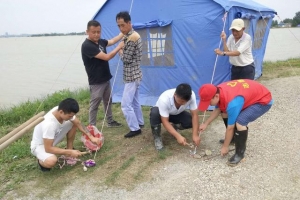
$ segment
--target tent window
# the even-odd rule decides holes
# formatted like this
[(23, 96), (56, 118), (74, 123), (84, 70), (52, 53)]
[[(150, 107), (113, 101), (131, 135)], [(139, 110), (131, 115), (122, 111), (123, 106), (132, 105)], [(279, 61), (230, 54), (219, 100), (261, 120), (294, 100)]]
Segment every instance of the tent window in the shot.
[(260, 49), (262, 45), (265, 34), (269, 19), (265, 19), (267, 18), (258, 20), (256, 27), (256, 29), (254, 37), (254, 43), (253, 47), (254, 51), (256, 49)]
[(250, 24), (250, 20), (248, 19), (243, 19), (245, 27), (245, 30), (244, 31), (249, 34)]
[(172, 39), (172, 35), (171, 26), (163, 26), (165, 27), (160, 27), (141, 29), (136, 30), (140, 35), (142, 40), (143, 46), (143, 52), (141, 64), (143, 66), (174, 66), (174, 56)]

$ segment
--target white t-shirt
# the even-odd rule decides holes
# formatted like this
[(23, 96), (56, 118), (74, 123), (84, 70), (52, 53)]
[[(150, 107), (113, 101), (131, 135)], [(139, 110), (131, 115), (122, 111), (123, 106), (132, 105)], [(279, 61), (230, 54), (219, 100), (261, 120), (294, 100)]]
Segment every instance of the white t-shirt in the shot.
[(253, 56), (252, 53), (252, 43), (251, 36), (248, 34), (244, 32), (241, 38), (236, 42), (232, 34), (228, 37), (227, 44), (228, 49), (231, 51), (239, 51), (241, 55), (237, 56), (229, 56), (229, 61), (232, 65), (236, 66), (240, 66), (240, 67), (248, 65), (254, 62)]
[[(67, 126), (72, 126), (70, 121), (72, 121), (76, 118), (74, 114), (74, 117), (70, 120), (65, 121), (61, 124), (52, 113), (59, 108), (57, 106), (52, 109), (44, 116), (44, 120), (42, 122), (35, 126), (31, 143), (31, 149), (38, 145), (43, 145), (44, 143), (43, 139), (53, 139), (54, 141), (54, 147), (59, 141), (56, 140), (60, 140), (64, 137), (66, 133), (62, 133), (66, 131), (61, 131)], [(64, 134), (62, 138), (61, 134)]]
[(184, 105), (180, 106), (179, 109), (176, 108), (174, 100), (175, 89), (171, 89), (167, 90), (161, 94), (155, 106), (156, 106), (159, 108), (159, 112), (162, 117), (169, 117), (169, 115), (177, 115), (189, 108), (191, 110), (196, 110), (197, 108), (196, 97), (194, 92), (192, 90), (192, 95), (190, 100)]

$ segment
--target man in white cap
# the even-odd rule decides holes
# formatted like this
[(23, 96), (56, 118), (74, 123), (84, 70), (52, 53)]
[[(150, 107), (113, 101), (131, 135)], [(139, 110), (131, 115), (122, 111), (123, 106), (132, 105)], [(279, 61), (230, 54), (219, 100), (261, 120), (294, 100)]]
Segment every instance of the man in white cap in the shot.
[[(215, 49), (215, 53), (219, 55), (225, 56), (229, 56), (229, 61), (232, 66), (231, 71), (231, 80), (244, 79), (249, 79), (254, 80), (255, 72), (254, 60), (252, 53), (252, 43), (251, 36), (243, 31), (245, 30), (244, 21), (241, 19), (234, 19), (231, 24), (230, 31), (231, 29), (232, 33), (228, 38), (226, 43), (226, 35), (224, 31), (222, 31), (221, 36), (223, 43), (223, 52), (219, 49)], [(228, 119), (222, 114), (222, 117), (225, 125), (227, 128), (227, 123)], [(220, 143), (224, 143), (224, 139), (220, 139)], [(234, 139), (233, 137), (231, 143), (234, 143)]]
[(234, 19), (229, 30), (233, 32), (228, 38), (226, 43), (226, 35), (224, 31), (220, 34), (223, 42), (223, 46), (224, 52), (219, 49), (215, 49), (215, 53), (219, 55), (225, 56), (229, 56), (229, 61), (232, 65), (231, 72), (231, 80), (242, 79), (249, 79), (254, 80), (255, 70), (254, 65), (254, 61), (252, 53), (252, 43), (251, 36), (244, 32), (245, 28), (244, 25), (244, 21), (241, 19)]

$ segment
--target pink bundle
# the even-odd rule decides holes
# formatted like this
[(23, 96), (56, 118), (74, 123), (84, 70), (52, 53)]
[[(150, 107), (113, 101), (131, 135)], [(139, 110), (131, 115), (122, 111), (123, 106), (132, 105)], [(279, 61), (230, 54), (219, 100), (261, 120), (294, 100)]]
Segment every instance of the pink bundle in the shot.
[[(72, 166), (75, 165), (78, 161), (82, 161), (80, 159), (69, 157), (63, 155), (58, 158), (58, 163), (60, 167), (61, 170), (65, 164)], [(62, 164), (59, 163), (62, 161)]]
[(91, 141), (87, 135), (83, 134), (81, 138), (81, 140), (84, 144), (87, 149), (91, 151), (98, 151), (103, 145), (104, 141), (104, 137), (102, 133), (96, 127), (92, 125), (89, 125), (86, 127), (90, 134), (97, 138), (100, 138), (100, 142), (99, 144), (95, 144), (92, 142)]

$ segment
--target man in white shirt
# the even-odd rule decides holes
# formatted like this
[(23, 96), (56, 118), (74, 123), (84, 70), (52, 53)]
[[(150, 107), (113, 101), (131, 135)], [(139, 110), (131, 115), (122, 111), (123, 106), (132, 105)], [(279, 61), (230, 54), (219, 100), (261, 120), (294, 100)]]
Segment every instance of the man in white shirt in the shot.
[(221, 32), (221, 36), (223, 43), (223, 47), (224, 51), (223, 52), (219, 49), (215, 49), (216, 54), (225, 56), (229, 56), (229, 61), (232, 66), (231, 71), (231, 80), (242, 79), (249, 79), (254, 80), (255, 72), (254, 60), (252, 53), (252, 40), (250, 35), (244, 32), (245, 28), (243, 19), (233, 19), (230, 29), (232, 33), (228, 38), (226, 43), (226, 36), (225, 32)]
[[(187, 143), (186, 139), (178, 131), (178, 129), (185, 129), (192, 128), (193, 140), (197, 147), (200, 143), (200, 138), (198, 134), (198, 129), (199, 125), (198, 118), (198, 112), (195, 93), (191, 89), (191, 85), (183, 83), (173, 89), (167, 90), (161, 94), (155, 106), (151, 108), (150, 117), (150, 121), (152, 132), (154, 139), (155, 147), (158, 151), (163, 149), (163, 145), (161, 137), (161, 122), (166, 130), (177, 139), (177, 142), (182, 145), (186, 145)], [(174, 127), (171, 123), (175, 124), (179, 124), (179, 127)], [(189, 108), (190, 109), (190, 113), (185, 110)]]
[[(31, 143), (31, 153), (37, 157), (39, 165), (42, 171), (50, 171), (51, 168), (54, 167), (58, 160), (56, 154), (65, 155), (75, 158), (83, 154), (79, 151), (73, 149), (73, 144), (77, 128), (83, 133), (89, 137), (93, 143), (98, 143), (100, 142), (99, 138), (93, 137), (90, 133), (85, 131), (82, 126), (80, 121), (75, 115), (79, 110), (79, 106), (76, 100), (71, 98), (68, 98), (60, 102), (59, 106), (57, 106), (50, 110), (44, 117), (44, 121), (35, 126)], [(63, 149), (55, 146), (60, 142), (66, 137), (67, 139), (67, 148)]]
[[(223, 43), (223, 47), (224, 51), (223, 52), (219, 49), (215, 49), (216, 54), (225, 56), (229, 56), (229, 61), (232, 66), (231, 69), (231, 80), (244, 79), (249, 79), (254, 80), (255, 74), (255, 70), (254, 61), (252, 53), (252, 40), (250, 35), (244, 32), (245, 28), (243, 19), (233, 19), (230, 29), (232, 33), (228, 38), (226, 43), (226, 36), (225, 32), (221, 32), (221, 36)], [(226, 129), (227, 125), (228, 119), (222, 112), (222, 116)], [(220, 143), (224, 144), (224, 139), (220, 139)], [(234, 142), (234, 138), (233, 136), (231, 143), (232, 145)]]

